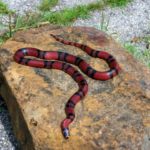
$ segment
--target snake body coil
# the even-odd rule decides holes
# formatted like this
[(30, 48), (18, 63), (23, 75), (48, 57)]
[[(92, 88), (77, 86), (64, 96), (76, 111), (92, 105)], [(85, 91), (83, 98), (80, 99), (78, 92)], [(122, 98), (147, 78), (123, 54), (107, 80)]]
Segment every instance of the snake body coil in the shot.
[[(73, 64), (77, 66), (88, 76), (93, 79), (100, 80), (107, 80), (112, 78), (117, 75), (120, 70), (120, 68), (117, 62), (113, 56), (108, 53), (104, 51), (97, 51), (85, 45), (77, 43), (64, 40), (52, 34), (50, 35), (56, 40), (62, 43), (67, 45), (71, 45), (79, 48), (86, 52), (89, 55), (93, 57), (102, 59), (106, 61), (110, 69), (108, 71), (102, 72), (97, 71), (94, 69), (82, 59), (73, 55), (64, 52), (46, 51), (42, 51), (38, 49), (34, 48), (26, 47), (28, 48), (22, 48), (16, 51), (14, 55), (14, 59), (17, 63), (28, 66), (33, 67), (51, 69), (56, 69), (61, 70), (65, 72), (71, 76), (78, 84), (79, 88), (78, 91), (73, 94), (66, 104), (65, 110), (66, 114), (66, 118), (61, 122), (61, 127), (62, 133), (65, 138), (69, 138), (69, 127), (70, 123), (74, 120), (75, 116), (75, 114), (74, 110), (75, 106), (87, 93), (88, 89), (88, 85), (86, 81), (80, 72), (79, 72), (74, 68), (70, 65), (68, 63)], [(31, 56), (44, 60), (39, 60), (28, 58), (24, 58), (27, 56)], [(57, 61), (46, 61), (48, 60), (59, 60)]]

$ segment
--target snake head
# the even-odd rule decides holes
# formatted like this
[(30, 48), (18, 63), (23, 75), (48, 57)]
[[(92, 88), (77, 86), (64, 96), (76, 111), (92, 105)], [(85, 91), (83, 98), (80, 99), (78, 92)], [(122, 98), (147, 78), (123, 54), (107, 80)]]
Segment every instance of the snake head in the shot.
[(62, 131), (63, 135), (65, 139), (68, 139), (70, 135), (69, 130), (68, 128), (64, 128)]

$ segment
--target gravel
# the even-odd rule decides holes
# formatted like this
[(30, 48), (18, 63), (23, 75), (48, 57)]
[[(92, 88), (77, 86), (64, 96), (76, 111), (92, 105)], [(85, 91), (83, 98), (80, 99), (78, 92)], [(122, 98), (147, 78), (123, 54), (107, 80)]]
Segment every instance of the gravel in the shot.
[(22, 14), (23, 14), (30, 11), (34, 11), (37, 10), (37, 6), (38, 6), (41, 0), (1, 0), (5, 3), (6, 3), (11, 10), (15, 10), (17, 12), (15, 13)]
[(96, 11), (92, 13), (91, 14), (91, 18), (89, 19), (83, 20), (79, 19), (76, 21), (75, 21), (74, 25), (91, 26), (93, 26), (100, 29), (100, 25), (102, 22), (102, 14), (104, 17), (104, 25), (107, 25), (108, 23), (107, 29), (104, 30), (111, 35), (114, 34), (119, 38), (121, 42), (125, 42), (130, 41), (135, 37), (141, 37), (150, 34), (150, 0), (134, 0), (133, 2), (128, 4), (128, 6), (122, 9), (123, 8), (107, 8), (105, 9), (101, 12)]
[(14, 135), (12, 130), (12, 126), (10, 121), (10, 117), (6, 106), (1, 96), (0, 97), (0, 150), (19, 150), (19, 144), (16, 139)]
[[(103, 30), (114, 37), (116, 39), (123, 43), (129, 42), (136, 37), (141, 37), (145, 36), (150, 35), (150, 0), (132, 0), (134, 1), (130, 3), (126, 6), (128, 7), (120, 8), (111, 8), (107, 7), (102, 11), (101, 12), (97, 11), (91, 13), (91, 18), (85, 20), (79, 19), (75, 21), (73, 25), (76, 26), (78, 25), (83, 26), (90, 26), (95, 27), (99, 29), (101, 29), (101, 24), (105, 25), (104, 26)], [(17, 11), (17, 13), (22, 14), (26, 13), (28, 11), (35, 11), (37, 10), (37, 6), (40, 4), (41, 0), (1, 0), (3, 1), (9, 5), (9, 8)], [(53, 8), (52, 10), (54, 11), (61, 10), (64, 8), (68, 7), (72, 7), (76, 5), (84, 5), (93, 2), (102, 1), (100, 0), (72, 0), (70, 3), (70, 0), (59, 0), (58, 5)], [(146, 43), (141, 43), (141, 42), (137, 45), (139, 46), (143, 49), (145, 49), (146, 45)], [(102, 21), (102, 16), (103, 14), (104, 21)]]
[[(108, 7), (104, 9), (104, 10), (100, 12), (96, 11), (91, 13), (91, 18), (84, 20), (79, 19), (74, 22), (73, 25), (76, 26), (78, 25), (83, 26), (90, 26), (98, 28), (103, 30), (114, 37), (115, 39), (120, 41), (121, 43), (130, 42), (133, 38), (137, 37), (141, 37), (145, 36), (150, 35), (150, 0), (134, 0), (134, 1), (123, 8), (110, 8)], [(3, 107), (0, 107), (1, 111), (0, 112), (0, 150), (14, 150), (18, 149), (18, 144), (13, 134), (9, 115), (7, 109), (6, 110), (3, 105)], [(8, 4), (10, 9), (16, 10), (17, 13), (22, 14), (26, 13), (28, 11), (35, 11), (41, 0), (1, 0), (4, 2)], [(97, 0), (64, 0), (60, 0), (60, 1), (57, 6), (52, 9), (55, 10), (60, 10), (66, 7), (73, 7), (74, 5), (87, 4), (92, 2), (96, 2)], [(140, 45), (137, 45), (142, 49), (146, 48), (144, 44)], [(103, 27), (102, 29), (102, 25), (103, 23)]]
[(101, 0), (71, 0), (71, 3), (70, 0), (60, 0), (57, 5), (58, 6), (55, 6), (52, 10), (54, 11), (61, 10), (65, 8), (71, 8), (78, 5), (87, 5), (87, 4), (99, 1)]

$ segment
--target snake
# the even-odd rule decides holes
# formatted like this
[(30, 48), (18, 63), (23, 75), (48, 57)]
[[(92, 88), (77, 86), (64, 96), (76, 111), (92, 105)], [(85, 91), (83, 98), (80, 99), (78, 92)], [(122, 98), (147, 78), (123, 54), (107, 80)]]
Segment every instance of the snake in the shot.
[(26, 47), (18, 49), (15, 53), (13, 57), (15, 62), (16, 62), (22, 65), (39, 68), (52, 69), (62, 70), (63, 71), (72, 77), (74, 81), (78, 84), (78, 89), (69, 99), (65, 105), (65, 109), (66, 117), (61, 123), (60, 125), (62, 134), (66, 140), (70, 137), (70, 133), (69, 126), (73, 121), (75, 118), (75, 108), (76, 104), (84, 98), (88, 91), (88, 83), (80, 72), (70, 64), (72, 64), (76, 66), (85, 74), (89, 77), (96, 80), (101, 80), (103, 81), (108, 80), (114, 77), (118, 74), (121, 69), (115, 58), (112, 55), (105, 51), (96, 50), (84, 44), (79, 43), (66, 40), (65, 40), (57, 35), (51, 34), (49, 35), (55, 40), (63, 44), (73, 46), (78, 48), (82, 50), (92, 57), (102, 59), (108, 64), (109, 68), (107, 71), (100, 72), (91, 67), (85, 60), (77, 56), (72, 55), (68, 53), (59, 51), (46, 51), (31, 47)]

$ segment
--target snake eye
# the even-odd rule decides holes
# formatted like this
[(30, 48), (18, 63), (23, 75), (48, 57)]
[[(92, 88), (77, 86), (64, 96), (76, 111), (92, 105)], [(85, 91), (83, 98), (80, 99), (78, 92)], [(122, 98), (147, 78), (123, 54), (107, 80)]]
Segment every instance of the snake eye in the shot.
[(64, 128), (63, 131), (63, 135), (65, 139), (68, 139), (70, 135), (69, 133), (69, 129), (68, 128)]

